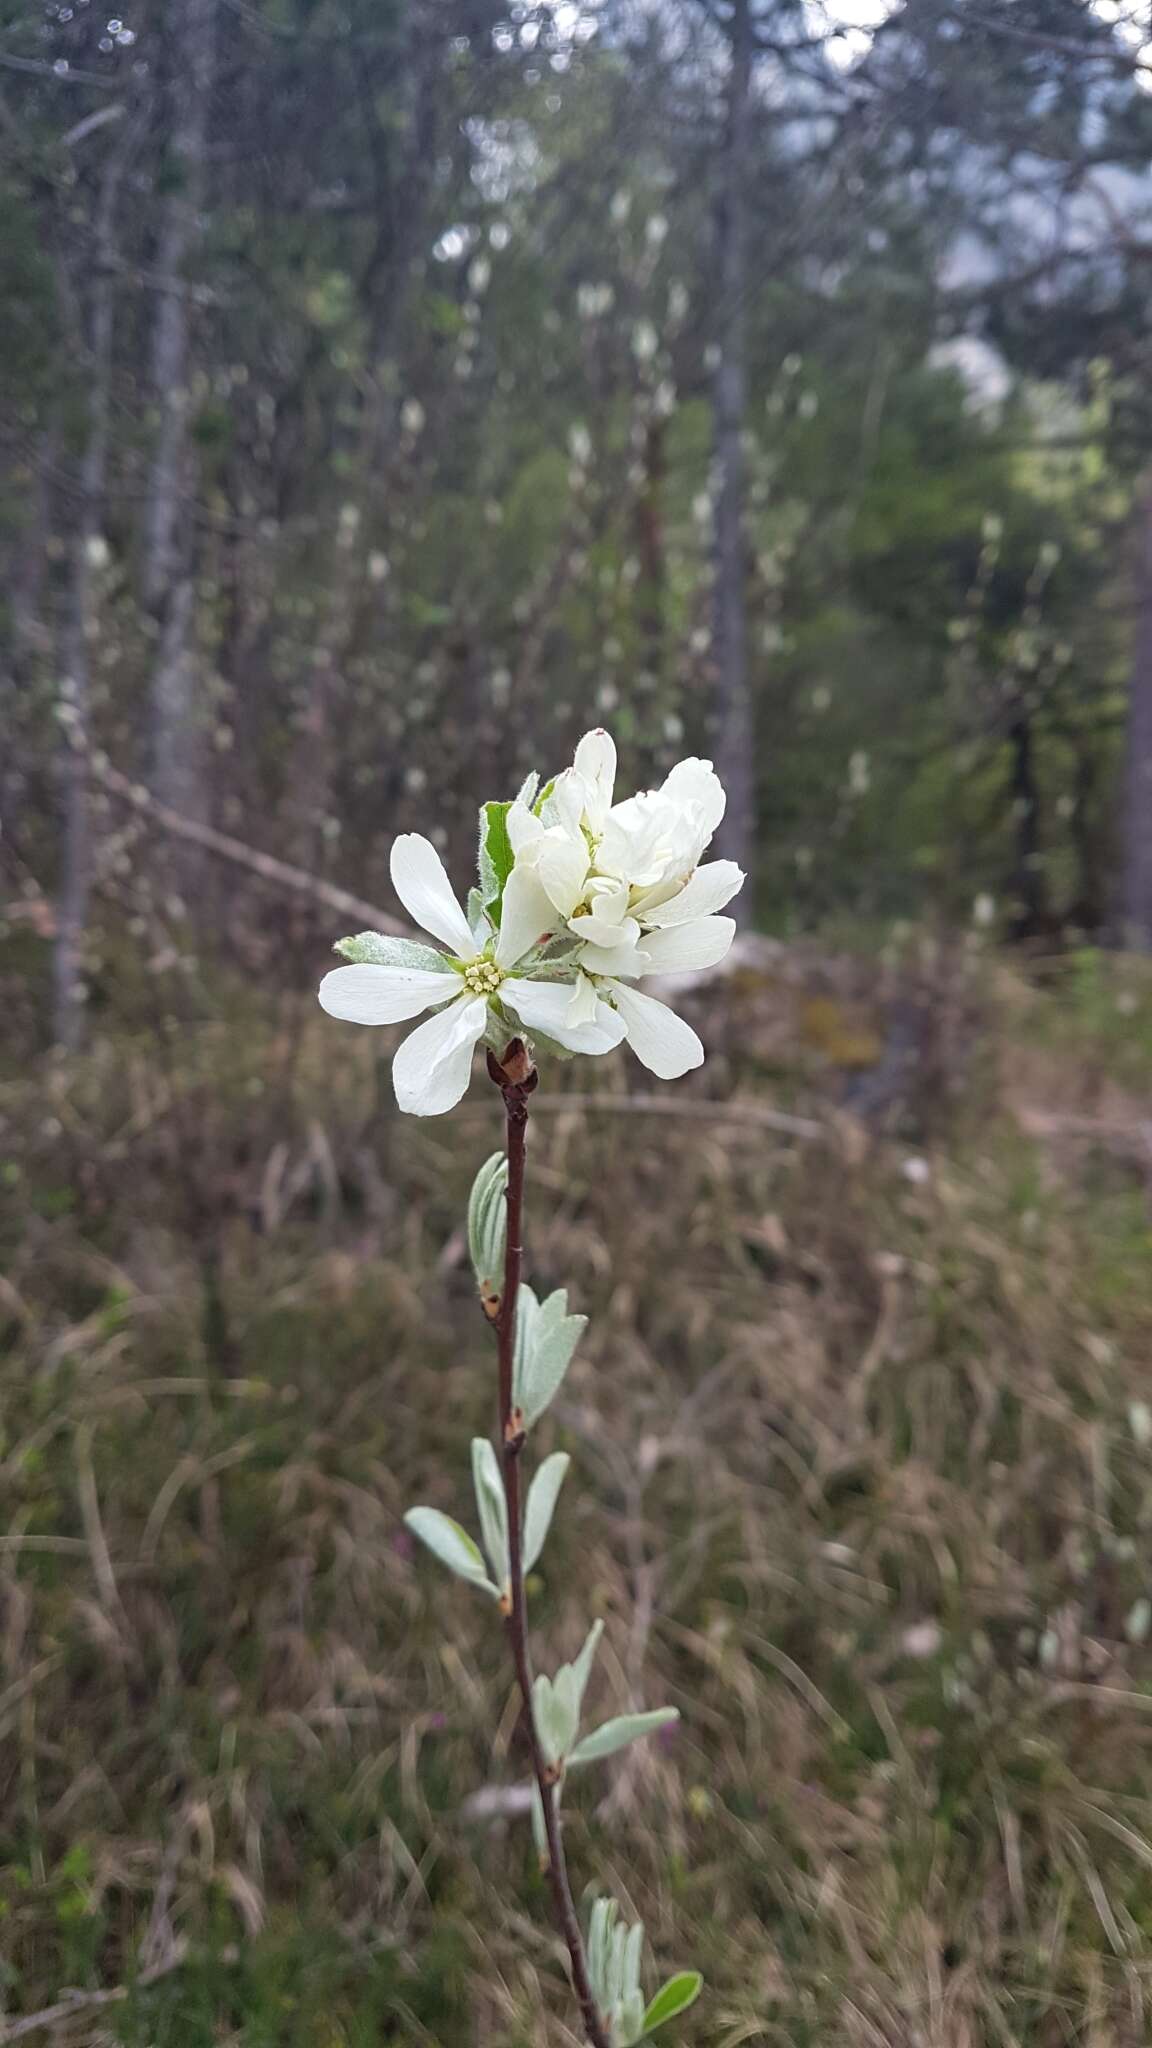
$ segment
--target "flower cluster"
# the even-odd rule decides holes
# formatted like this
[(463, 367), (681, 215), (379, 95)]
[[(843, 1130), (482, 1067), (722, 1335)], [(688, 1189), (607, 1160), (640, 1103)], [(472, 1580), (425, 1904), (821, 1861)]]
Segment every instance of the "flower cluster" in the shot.
[(543, 787), (532, 776), (513, 802), (485, 804), (481, 812), (480, 881), (461, 909), (435, 847), (420, 834), (400, 834), (392, 848), (391, 871), (396, 893), (415, 922), (448, 950), (370, 932), (345, 940), (336, 947), (349, 963), (328, 973), (320, 988), (320, 1004), (336, 1018), (371, 1025), (395, 1024), (434, 1011), (400, 1047), (392, 1068), (399, 1108), (417, 1115), (439, 1114), (455, 1106), (467, 1089), (474, 1046), (484, 1040), (500, 1053), (513, 1033), (567, 1053), (605, 1054), (626, 1039), (641, 1062), (662, 1079), (676, 1078), (703, 1061), (703, 1046), (688, 1024), (638, 985), (648, 976), (705, 969), (721, 961), (734, 937), (734, 920), (718, 915), (745, 879), (734, 861), (700, 863), (725, 810), (725, 794), (710, 762), (693, 758), (678, 763), (659, 788), (615, 801), (616, 749), (609, 734), (597, 729), (580, 741), (572, 766)]

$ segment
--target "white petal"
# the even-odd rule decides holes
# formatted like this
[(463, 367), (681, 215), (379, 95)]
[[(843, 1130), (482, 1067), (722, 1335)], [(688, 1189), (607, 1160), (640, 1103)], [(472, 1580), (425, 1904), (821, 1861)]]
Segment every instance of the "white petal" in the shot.
[(620, 982), (611, 984), (619, 1012), (623, 1018), (629, 1043), (641, 1062), (661, 1079), (674, 1079), (702, 1063), (705, 1051), (698, 1037), (688, 1024), (665, 1005)]
[(540, 982), (523, 979), (509, 979), (502, 986), (500, 995), (514, 1010), (527, 1028), (541, 1031), (567, 1050), (598, 1055), (611, 1050), (622, 1041), (625, 1033), (623, 1020), (608, 1005), (598, 1001), (593, 1022), (573, 1024), (570, 1020), (573, 991), (572, 984)]
[(700, 804), (707, 843), (723, 817), (726, 806), (726, 794), (710, 760), (691, 757), (676, 764), (665, 779), (661, 794), (677, 803), (694, 802)]
[(724, 860), (700, 866), (677, 894), (654, 909), (645, 910), (642, 904), (635, 906), (644, 923), (657, 927), (666, 927), (710, 915), (725, 905), (742, 887), (745, 877), (736, 862)]
[(449, 946), (464, 961), (473, 958), (475, 948), (467, 920), (454, 895), (440, 855), (430, 841), (418, 834), (404, 834), (397, 837), (391, 849), (390, 865), (393, 884), (402, 903), (419, 925)]
[(588, 845), (581, 831), (570, 832), (565, 828), (552, 828), (533, 852), (536, 869), (553, 905), (562, 916), (569, 916), (575, 909), (583, 894), (589, 867)]
[(571, 1028), (595, 1022), (597, 1017), (599, 1001), (595, 984), (586, 974), (578, 974), (571, 988), (571, 998), (566, 1014), (566, 1027)]
[(632, 946), (609, 948), (585, 945), (580, 953), (578, 963), (588, 974), (614, 977), (639, 978), (652, 971), (647, 950)]
[(545, 829), (541, 821), (526, 804), (518, 798), (512, 804), (507, 815), (507, 829), (514, 856), (519, 856), (525, 847), (542, 837)]
[(547, 803), (548, 821), (550, 825), (557, 826), (572, 836), (579, 835), (586, 796), (584, 780), (571, 769), (563, 771), (556, 781)]
[(320, 985), (319, 1000), (326, 1013), (338, 1019), (369, 1025), (386, 1025), (409, 1019), (460, 994), (461, 978), (449, 968), (445, 973), (362, 963), (336, 968), (327, 974)]
[(617, 763), (616, 747), (609, 733), (601, 728), (587, 733), (578, 744), (574, 759), (575, 769), (584, 781), (587, 791), (585, 810), (591, 830), (597, 835), (601, 832), (612, 802)]
[(505, 883), (501, 908), (501, 924), (495, 952), (496, 963), (505, 968), (511, 967), (542, 938), (555, 930), (560, 919), (544, 887), (537, 869), (519, 863), (514, 866)]
[(634, 946), (640, 935), (640, 926), (634, 918), (628, 917), (618, 921), (595, 910), (589, 913), (581, 913), (568, 920), (568, 927), (575, 936), (587, 944), (608, 949)]
[(397, 1051), (393, 1063), (393, 1083), (400, 1110), (415, 1115), (437, 1115), (454, 1107), (466, 1091), (470, 1075), (473, 1047), (486, 1028), (487, 1002), (482, 996), (471, 1000), (462, 997), (413, 1031)]
[(643, 949), (650, 962), (649, 971), (656, 973), (699, 970), (715, 966), (729, 951), (736, 928), (734, 919), (721, 917), (704, 917), (650, 932), (644, 936)]

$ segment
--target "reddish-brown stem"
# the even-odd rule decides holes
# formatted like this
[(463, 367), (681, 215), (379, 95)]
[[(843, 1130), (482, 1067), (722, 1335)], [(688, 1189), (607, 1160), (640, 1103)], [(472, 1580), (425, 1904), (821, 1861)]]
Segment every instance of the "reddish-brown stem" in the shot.
[(496, 1326), (499, 1366), (499, 1436), (509, 1536), (510, 1609), (507, 1628), (531, 1751), (532, 1767), (543, 1810), (548, 1854), (548, 1871), (557, 1922), (569, 1953), (572, 1982), (588, 2042), (595, 2048), (612, 2048), (593, 1995), (582, 1936), (568, 1876), (555, 1788), (536, 1724), (523, 1573), (521, 1458), (524, 1436), (514, 1415), (513, 1377), (518, 1299), (523, 1261), (523, 1216), (528, 1100), (538, 1077), (516, 1041), (500, 1063), (490, 1057), (489, 1070), (504, 1098), (508, 1168), (507, 1233), (502, 1299)]

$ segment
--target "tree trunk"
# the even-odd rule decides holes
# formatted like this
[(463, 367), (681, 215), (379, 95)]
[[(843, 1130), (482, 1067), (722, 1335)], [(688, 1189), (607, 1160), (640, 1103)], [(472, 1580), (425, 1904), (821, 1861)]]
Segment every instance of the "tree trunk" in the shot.
[(665, 667), (665, 615), (667, 576), (664, 524), (664, 502), (667, 467), (666, 419), (653, 413), (644, 427), (643, 456), (643, 480), (635, 507), (634, 530), (639, 570), (636, 597), (638, 637), (642, 670), (656, 685), (662, 680)]
[(1135, 951), (1152, 953), (1152, 486), (1143, 502), (1137, 574), (1138, 623), (1130, 684), (1126, 742), (1122, 864), (1121, 942)]
[(352, 648), (365, 572), (372, 512), (382, 499), (394, 437), (397, 408), (393, 379), (396, 352), (423, 237), (436, 153), (441, 87), (439, 47), (412, 44), (396, 63), (410, 66), (412, 97), (394, 186), (388, 179), (381, 195), (381, 226), (361, 289), (374, 302), (369, 369), (356, 422), (333, 437), (332, 472), (342, 476), (342, 501), (333, 515), (332, 544), (325, 581), (324, 610), (312, 643), (285, 808), (295, 850), (303, 866), (318, 871), (324, 864), (337, 770), (336, 740), (346, 665)]
[(747, 573), (745, 520), (746, 470), (744, 446), (747, 394), (747, 348), (748, 140), (753, 53), (753, 28), (750, 0), (733, 0), (729, 24), (730, 59), (718, 218), (718, 326), (713, 396), (716, 491), (714, 522), (713, 654), (715, 681), (716, 764), (728, 796), (727, 811), (717, 836), (717, 851), (748, 870), (753, 848), (755, 787), (754, 732), (747, 666)]
[(1015, 905), (1012, 920), (1013, 936), (1022, 940), (1041, 936), (1051, 925), (1040, 838), (1039, 790), (1036, 778), (1034, 736), (1030, 714), (1023, 704), (1014, 715), (1008, 733), (1010, 753), (1009, 785), (1011, 794), (1014, 842), (1012, 889)]
[[(194, 526), (191, 503), (195, 482), (189, 447), (191, 308), (188, 269), (200, 232), (206, 193), (208, 120), (215, 60), (216, 0), (173, 0), (169, 14), (168, 101), (171, 122), (170, 188), (164, 201), (156, 262), (157, 300), (152, 339), (151, 378), (157, 421), (144, 516), (142, 598), (156, 625), (156, 652), (151, 691), (151, 781), (160, 800), (190, 815), (203, 815), (203, 718), (197, 690), (198, 667), (194, 647)], [(180, 880), (190, 882), (185, 849)]]
[(98, 195), (85, 343), (88, 405), (86, 435), (80, 466), (66, 613), (61, 650), (61, 700), (64, 740), (62, 775), (63, 843), (54, 966), (54, 1024), (56, 1041), (67, 1050), (76, 1050), (83, 1036), (84, 1010), (83, 950), (91, 887), (91, 829), (88, 764), (90, 741), (90, 646), (94, 628), (94, 579), (101, 553), (101, 525), (107, 476), (115, 310), (116, 256), (114, 230), (118, 194), (127, 159), (127, 148), (118, 148), (104, 169)]

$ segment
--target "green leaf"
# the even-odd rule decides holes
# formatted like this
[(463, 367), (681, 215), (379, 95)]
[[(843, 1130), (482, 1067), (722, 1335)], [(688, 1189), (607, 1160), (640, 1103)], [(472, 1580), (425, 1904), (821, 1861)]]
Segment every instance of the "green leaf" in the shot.
[(603, 1621), (598, 1619), (593, 1624), (582, 1648), (572, 1667), (576, 1683), (578, 1712), (582, 1705), (595, 1654), (604, 1626)]
[(474, 1438), (471, 1445), (474, 1486), (484, 1545), (497, 1583), (503, 1586), (509, 1577), (509, 1555), (506, 1504), (498, 1461), (492, 1445), (486, 1438)]
[(450, 1517), (430, 1507), (418, 1506), (407, 1511), (404, 1517), (405, 1524), (455, 1574), (499, 1598), (499, 1590), (489, 1581), (482, 1552), (464, 1529)]
[(514, 856), (507, 828), (507, 818), (511, 803), (489, 801), (480, 808), (480, 844), (479, 863), (481, 892), (485, 908), (497, 926), (500, 922), (501, 902), (504, 886), (514, 864)]
[(570, 1697), (544, 1674), (539, 1674), (533, 1683), (533, 1706), (538, 1735), (549, 1762), (555, 1765), (562, 1763), (570, 1747), (575, 1734)]
[(482, 891), (475, 887), (469, 890), (466, 906), (466, 917), (471, 931), (476, 935), (479, 931), (482, 935), (487, 936), (488, 923), (485, 912)]
[(475, 1177), (468, 1204), (468, 1235), (470, 1255), (478, 1287), (482, 1295), (501, 1292), (507, 1226), (506, 1217), (507, 1158), (502, 1151), (490, 1156)]
[(580, 1338), (588, 1323), (584, 1316), (567, 1316), (567, 1290), (557, 1290), (545, 1300), (517, 1348), (514, 1396), (517, 1405), (523, 1409), (526, 1427), (531, 1427), (547, 1409), (563, 1381)]
[(650, 2032), (667, 2020), (678, 2015), (690, 2007), (698, 1997), (703, 1985), (702, 1973), (694, 1971), (684, 1971), (669, 1979), (648, 2005), (643, 2022), (645, 2032)]
[(517, 1299), (514, 1346), (513, 1395), (514, 1405), (522, 1406), (522, 1394), (529, 1362), (533, 1353), (536, 1328), (540, 1313), (540, 1305), (533, 1289), (526, 1283), (521, 1283)]
[(403, 967), (452, 973), (447, 955), (429, 946), (402, 938), (368, 931), (336, 942), (334, 950), (351, 962)]
[(647, 1734), (679, 1720), (679, 1711), (672, 1706), (652, 1711), (615, 1717), (584, 1738), (572, 1752), (569, 1761), (574, 1766), (602, 1760)]
[(528, 1573), (538, 1560), (548, 1533), (560, 1490), (571, 1461), (567, 1453), (555, 1453), (543, 1461), (533, 1478), (527, 1497), (523, 1535), (523, 1571)]
[(540, 779), (538, 771), (532, 771), (521, 786), (517, 796), (516, 801), (530, 809), (534, 802), (539, 785)]

